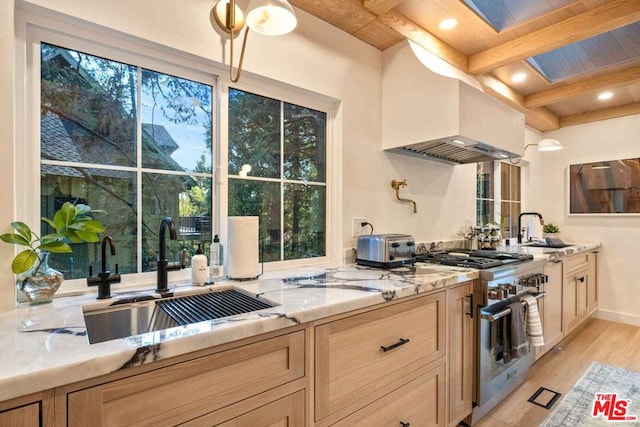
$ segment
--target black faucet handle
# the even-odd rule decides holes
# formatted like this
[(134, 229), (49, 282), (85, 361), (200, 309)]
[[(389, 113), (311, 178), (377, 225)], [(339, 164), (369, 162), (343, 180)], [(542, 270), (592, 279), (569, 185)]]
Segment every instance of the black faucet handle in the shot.
[(89, 265), (89, 277), (92, 277), (93, 275), (93, 270), (92, 265)]
[(117, 262), (115, 265), (115, 274), (118, 275), (119, 273), (119, 266)]

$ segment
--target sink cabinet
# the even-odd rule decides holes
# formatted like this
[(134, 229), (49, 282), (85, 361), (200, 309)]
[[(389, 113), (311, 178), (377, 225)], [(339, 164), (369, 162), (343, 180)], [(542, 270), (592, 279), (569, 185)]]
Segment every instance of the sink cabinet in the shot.
[[(179, 363), (98, 385), (76, 390), (60, 390), (58, 396), (66, 400), (67, 420), (59, 420), (61, 425), (76, 426), (123, 425), (177, 425), (222, 410), (232, 419), (241, 414), (230, 412), (227, 406), (236, 405), (239, 412), (252, 410), (251, 405), (241, 403), (246, 399), (253, 398), (257, 405), (263, 406), (266, 391), (276, 401), (280, 396), (273, 390), (282, 387), (282, 393), (304, 389), (305, 363), (305, 331), (302, 330)], [(304, 414), (304, 404), (301, 409)]]

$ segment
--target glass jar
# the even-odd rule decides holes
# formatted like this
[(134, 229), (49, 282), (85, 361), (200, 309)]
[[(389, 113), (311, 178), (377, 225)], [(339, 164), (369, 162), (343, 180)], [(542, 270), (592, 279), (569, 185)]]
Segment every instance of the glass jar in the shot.
[(48, 261), (49, 252), (41, 252), (38, 256), (33, 266), (27, 271), (17, 276), (16, 283), (18, 290), (24, 293), (27, 299), (30, 304), (41, 304), (51, 302), (55, 293), (61, 285), (64, 279), (63, 274), (49, 266)]

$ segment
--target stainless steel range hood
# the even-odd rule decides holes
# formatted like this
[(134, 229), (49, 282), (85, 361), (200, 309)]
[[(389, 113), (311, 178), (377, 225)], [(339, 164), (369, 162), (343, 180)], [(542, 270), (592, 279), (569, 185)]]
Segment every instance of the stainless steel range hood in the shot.
[(508, 106), (457, 78), (446, 77), (432, 71), (419, 61), (408, 42), (403, 42), (383, 52), (383, 76), (382, 147), (385, 151), (430, 160), (452, 164), (462, 164), (519, 157), (523, 155), (524, 139), (524, 114)]
[(480, 142), (470, 140), (458, 134), (457, 136), (445, 138), (438, 140), (419, 143), (387, 149), (386, 151), (410, 156), (437, 161), (450, 164), (460, 164), (481, 162), (493, 160), (502, 160), (519, 156), (518, 155)]

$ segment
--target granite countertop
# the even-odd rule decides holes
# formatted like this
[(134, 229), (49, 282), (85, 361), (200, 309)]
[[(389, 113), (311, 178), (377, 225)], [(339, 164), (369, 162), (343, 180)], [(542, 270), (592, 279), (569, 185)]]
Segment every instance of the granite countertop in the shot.
[(93, 309), (108, 306), (118, 299), (140, 296), (141, 292), (130, 291), (119, 293), (109, 300), (96, 300), (95, 294), (55, 298), (52, 303), (33, 306), (21, 304), (16, 309), (0, 310), (0, 401), (130, 368), (299, 324), (413, 295), (427, 292), (478, 278), (477, 269), (420, 264), (414, 269), (406, 267), (388, 270), (356, 266), (332, 268), (311, 267), (267, 274), (258, 280), (245, 282), (224, 282), (206, 287), (178, 286), (171, 288), (175, 295), (221, 290), (230, 287), (276, 304), (273, 308), (226, 318), (192, 324), (89, 345), (83, 314), (83, 306)]
[[(404, 297), (440, 289), (480, 277), (478, 270), (419, 263), (415, 269), (406, 267), (386, 270), (351, 265), (340, 267), (311, 267), (268, 273), (258, 280), (243, 282), (226, 282), (204, 287), (174, 285), (171, 289), (175, 296), (196, 292), (210, 292), (231, 287), (253, 296), (275, 303), (275, 307), (237, 316), (192, 324), (89, 345), (83, 314), (83, 306), (93, 309), (106, 308), (116, 300), (153, 294), (150, 290), (116, 292), (111, 300), (96, 300), (94, 294), (56, 298), (52, 303), (36, 306), (21, 304), (17, 308), (0, 311), (0, 401), (130, 368), (276, 330), (371, 306)], [(574, 254), (599, 248), (600, 243), (580, 243), (561, 249), (529, 247), (522, 245), (508, 246), (500, 250), (530, 253), (537, 259), (559, 259)]]

